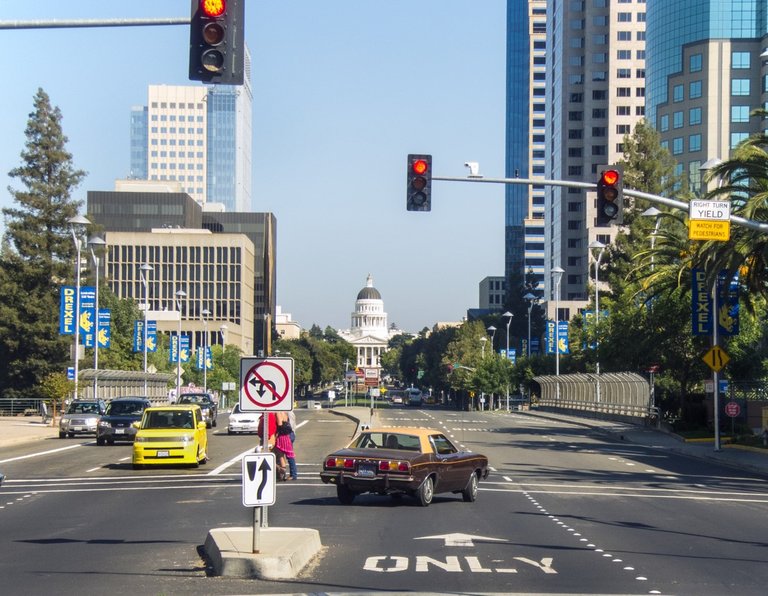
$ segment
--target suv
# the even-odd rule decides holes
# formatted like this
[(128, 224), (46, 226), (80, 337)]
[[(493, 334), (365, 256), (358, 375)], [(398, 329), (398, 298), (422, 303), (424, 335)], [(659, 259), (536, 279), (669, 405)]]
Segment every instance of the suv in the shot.
[(110, 401), (104, 415), (100, 418), (97, 428), (97, 445), (113, 444), (117, 441), (133, 441), (138, 430), (131, 424), (140, 420), (145, 409), (152, 405), (148, 398), (140, 397), (122, 397)]
[(106, 411), (106, 404), (104, 400), (99, 399), (97, 400), (76, 400), (71, 402), (65, 413), (61, 416), (59, 424), (59, 438), (73, 437), (77, 434), (96, 434), (98, 422), (100, 418)]
[(203, 419), (206, 423), (206, 428), (217, 427), (217, 404), (209, 393), (183, 393), (180, 397), (177, 404), (195, 404), (200, 406), (203, 415)]

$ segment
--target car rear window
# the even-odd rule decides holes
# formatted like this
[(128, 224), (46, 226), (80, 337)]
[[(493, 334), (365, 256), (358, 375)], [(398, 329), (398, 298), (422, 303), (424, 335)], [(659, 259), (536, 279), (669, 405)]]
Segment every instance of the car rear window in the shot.
[(361, 434), (352, 446), (363, 449), (377, 449), (381, 448), (388, 449), (395, 449), (415, 451), (420, 451), (420, 442), (418, 436), (401, 433), (383, 432), (369, 432)]
[(140, 401), (126, 401), (124, 402), (111, 402), (108, 406), (106, 412), (107, 415), (116, 416), (129, 416), (133, 415), (136, 416), (141, 415), (145, 408), (145, 403)]

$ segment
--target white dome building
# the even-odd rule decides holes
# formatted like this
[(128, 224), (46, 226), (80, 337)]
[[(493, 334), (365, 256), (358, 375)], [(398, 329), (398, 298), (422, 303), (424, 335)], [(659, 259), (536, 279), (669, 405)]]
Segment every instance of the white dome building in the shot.
[(380, 368), (380, 355), (387, 350), (389, 339), (400, 331), (388, 329), (387, 317), (380, 292), (373, 285), (372, 277), (369, 273), (365, 286), (359, 291), (355, 304), (355, 310), (351, 315), (351, 329), (339, 331), (339, 335), (355, 347), (357, 354), (356, 366), (362, 368)]

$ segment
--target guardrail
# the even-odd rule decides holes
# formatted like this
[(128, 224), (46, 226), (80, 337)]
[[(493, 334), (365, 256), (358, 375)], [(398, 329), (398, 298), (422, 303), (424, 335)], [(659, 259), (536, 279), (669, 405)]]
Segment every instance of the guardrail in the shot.
[(36, 399), (32, 399), (0, 398), (0, 416), (28, 416), (43, 415), (44, 412), (43, 407), (44, 400), (40, 398)]

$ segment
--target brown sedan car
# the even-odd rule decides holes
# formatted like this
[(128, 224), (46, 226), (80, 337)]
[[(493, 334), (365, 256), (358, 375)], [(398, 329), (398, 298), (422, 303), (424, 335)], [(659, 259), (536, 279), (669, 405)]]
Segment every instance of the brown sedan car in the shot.
[(323, 482), (337, 485), (337, 497), (344, 504), (352, 503), (356, 495), (369, 492), (383, 495), (387, 494), (396, 495), (407, 494), (415, 497), (422, 506), (428, 506), (436, 493), (460, 493), (466, 502), (476, 501), (479, 480), (488, 477), (488, 460), (484, 455), (460, 450), (440, 431), (422, 428), (389, 427), (368, 429), (359, 434), (348, 446), (327, 456), (323, 463), (323, 470), (320, 475)]

